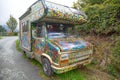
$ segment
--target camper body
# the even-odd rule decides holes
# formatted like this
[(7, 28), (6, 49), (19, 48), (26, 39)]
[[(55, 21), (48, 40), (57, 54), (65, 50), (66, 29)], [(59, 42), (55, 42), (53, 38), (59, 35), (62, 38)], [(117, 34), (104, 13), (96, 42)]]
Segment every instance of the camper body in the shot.
[(78, 36), (75, 31), (75, 27), (76, 25), (80, 25), (86, 22), (86, 17), (84, 13), (75, 9), (69, 7), (54, 3), (42, 0), (39, 0), (36, 2), (19, 18), (20, 22), (20, 39), (21, 47), (23, 51), (29, 58), (33, 58), (40, 62), (43, 66), (44, 73), (48, 76), (50, 76), (54, 73), (53, 72), (57, 73), (61, 73), (72, 70), (82, 65), (85, 65), (90, 63), (92, 59), (93, 49), (93, 45), (79, 37)]

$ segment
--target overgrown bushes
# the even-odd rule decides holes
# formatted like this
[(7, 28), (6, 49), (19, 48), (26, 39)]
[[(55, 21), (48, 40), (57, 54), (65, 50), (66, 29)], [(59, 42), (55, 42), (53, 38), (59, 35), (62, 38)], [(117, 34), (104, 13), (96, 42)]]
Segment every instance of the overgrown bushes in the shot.
[[(107, 69), (108, 73), (109, 73), (113, 75), (118, 78), (120, 78), (120, 38), (116, 41), (117, 37), (119, 37), (118, 35), (120, 35), (120, 0), (78, 0), (75, 4), (74, 2), (74, 7), (83, 11), (87, 14), (88, 18), (88, 22), (87, 23), (82, 25), (83, 26), (79, 26), (79, 29), (81, 33), (89, 34), (100, 35), (105, 38), (108, 43), (106, 44), (111, 44), (107, 46), (103, 49), (101, 49), (102, 45), (100, 45), (100, 49), (99, 46), (99, 45), (94, 42), (96, 46), (97, 48), (98, 46), (98, 50), (101, 50), (97, 53), (101, 53), (100, 54), (96, 54), (95, 57), (99, 57), (99, 55), (101, 55), (101, 56), (104, 63), (104, 56), (106, 61), (107, 61), (105, 65), (106, 65), (105, 68), (105, 72)], [(109, 40), (108, 41), (106, 37), (107, 37), (108, 36), (112, 38), (112, 36), (117, 36), (113, 39)], [(101, 41), (103, 42), (99, 42), (100, 44), (104, 43), (106, 41)], [(110, 49), (107, 48), (111, 47), (110, 48)], [(96, 59), (99, 60), (99, 58)], [(103, 36), (107, 36), (105, 37)], [(112, 42), (109, 42), (110, 41)], [(106, 55), (103, 55), (104, 54)]]
[(88, 22), (85, 24), (81, 26), (80, 25), (80, 30), (81, 30), (87, 33), (91, 33), (99, 35), (109, 35), (116, 34), (120, 34), (120, 7), (119, 3), (120, 5), (120, 0), (78, 0), (78, 2), (74, 4), (74, 7), (79, 9), (85, 11), (86, 15), (87, 13), (88, 18)]
[(16, 32), (9, 32), (5, 34), (7, 35), (5, 36), (18, 36), (18, 33)]

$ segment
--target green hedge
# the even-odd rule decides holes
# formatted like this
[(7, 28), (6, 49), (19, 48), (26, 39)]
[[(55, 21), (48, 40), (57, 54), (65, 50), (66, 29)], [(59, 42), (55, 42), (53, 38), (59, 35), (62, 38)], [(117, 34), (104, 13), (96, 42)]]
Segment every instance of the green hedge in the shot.
[(10, 32), (5, 35), (9, 36), (18, 36), (18, 33), (16, 32)]
[[(79, 26), (81, 31), (83, 31), (87, 33), (92, 33), (100, 35), (102, 34), (105, 35), (120, 34), (120, 0), (77, 0), (79, 1), (75, 3), (74, 6), (74, 7), (79, 9), (85, 11), (86, 15), (87, 13), (88, 18), (88, 22), (85, 24), (81, 26)], [(81, 2), (83, 3), (80, 3)]]

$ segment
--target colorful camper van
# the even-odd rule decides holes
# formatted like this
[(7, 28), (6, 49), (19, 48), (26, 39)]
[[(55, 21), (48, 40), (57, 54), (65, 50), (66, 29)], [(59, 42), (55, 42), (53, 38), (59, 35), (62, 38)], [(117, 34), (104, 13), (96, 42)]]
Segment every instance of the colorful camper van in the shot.
[(36, 2), (31, 6), (29, 8), (19, 19), (20, 25), (20, 39), (21, 47), (23, 51), (29, 58), (33, 58), (40, 62), (43, 66), (43, 70), (46, 75), (48, 76), (52, 76), (54, 72), (59, 74), (60, 73), (61, 73), (75, 69), (81, 65), (85, 65), (90, 63), (92, 58), (93, 50), (93, 45), (79, 37), (78, 36), (74, 30), (76, 25), (80, 25), (86, 22), (86, 16), (83, 12), (76, 10), (76, 9), (65, 6), (51, 2), (43, 0), (39, 0)]

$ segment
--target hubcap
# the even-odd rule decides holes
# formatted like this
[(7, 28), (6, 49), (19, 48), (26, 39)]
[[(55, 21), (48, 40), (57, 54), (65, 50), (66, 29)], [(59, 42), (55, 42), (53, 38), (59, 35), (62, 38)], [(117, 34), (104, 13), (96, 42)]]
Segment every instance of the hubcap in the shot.
[(47, 72), (48, 68), (48, 66), (45, 62), (44, 67), (44, 71)]

